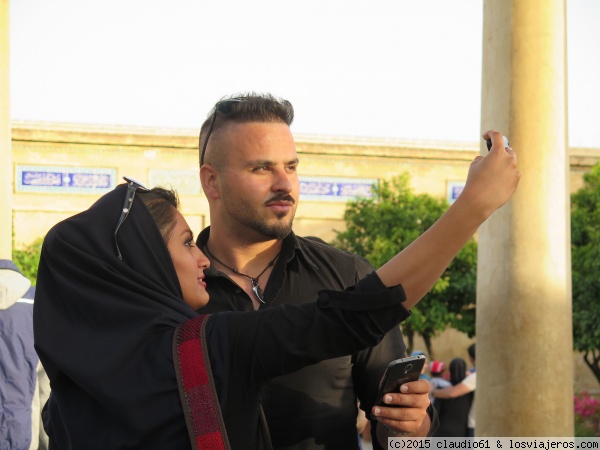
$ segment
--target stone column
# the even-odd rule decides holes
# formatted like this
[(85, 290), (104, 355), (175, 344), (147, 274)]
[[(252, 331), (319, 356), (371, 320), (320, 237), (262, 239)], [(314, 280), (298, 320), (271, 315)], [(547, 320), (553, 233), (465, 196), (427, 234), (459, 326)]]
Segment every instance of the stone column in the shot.
[[(480, 228), (477, 293), (477, 343), (476, 436), (573, 436), (573, 390), (570, 237), (568, 140), (567, 135), (566, 6), (564, 0), (484, 0), (482, 95), (482, 130), (495, 129), (504, 133), (517, 153), (522, 177), (518, 190), (513, 199)], [(482, 143), (482, 155), (488, 151)]]
[(10, 106), (9, 63), (9, 0), (0, 0), (0, 231), (0, 259), (12, 259), (12, 185), (13, 179), (12, 160), (11, 137)]

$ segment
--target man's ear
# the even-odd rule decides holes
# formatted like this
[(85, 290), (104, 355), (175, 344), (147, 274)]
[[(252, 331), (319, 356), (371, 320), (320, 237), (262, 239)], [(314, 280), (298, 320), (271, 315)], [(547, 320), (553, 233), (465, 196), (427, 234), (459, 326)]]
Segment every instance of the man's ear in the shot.
[(204, 164), (200, 169), (200, 178), (202, 189), (208, 199), (216, 199), (220, 198), (220, 194), (218, 185), (217, 181), (218, 175), (218, 171), (212, 166), (208, 164)]

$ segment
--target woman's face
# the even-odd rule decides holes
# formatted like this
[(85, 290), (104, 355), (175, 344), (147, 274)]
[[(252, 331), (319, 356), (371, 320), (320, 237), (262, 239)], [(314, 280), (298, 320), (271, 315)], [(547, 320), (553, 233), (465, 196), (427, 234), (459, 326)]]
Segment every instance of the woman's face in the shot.
[(175, 225), (167, 246), (174, 264), (183, 295), (183, 300), (195, 310), (207, 304), (209, 297), (204, 280), (204, 270), (209, 267), (210, 263), (207, 257), (196, 246), (193, 235), (186, 221), (180, 212), (176, 210), (175, 215)]

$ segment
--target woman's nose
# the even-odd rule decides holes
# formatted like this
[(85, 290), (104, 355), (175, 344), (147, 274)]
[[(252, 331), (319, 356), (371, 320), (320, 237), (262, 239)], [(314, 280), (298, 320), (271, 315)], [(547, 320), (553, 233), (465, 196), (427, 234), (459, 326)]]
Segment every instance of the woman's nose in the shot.
[(206, 256), (200, 249), (196, 247), (197, 251), (198, 251), (197, 260), (198, 267), (205, 269), (209, 267), (210, 266), (210, 262), (208, 258)]

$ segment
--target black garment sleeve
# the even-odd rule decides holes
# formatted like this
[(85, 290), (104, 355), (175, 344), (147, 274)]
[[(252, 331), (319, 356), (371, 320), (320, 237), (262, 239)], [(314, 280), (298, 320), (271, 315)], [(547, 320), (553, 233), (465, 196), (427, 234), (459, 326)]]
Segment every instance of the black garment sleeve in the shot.
[[(405, 356), (405, 346), (398, 326), (389, 331), (381, 341), (375, 346), (357, 353), (354, 359), (353, 375), (361, 405), (361, 409), (365, 411), (372, 424), (371, 430), (372, 434), (373, 450), (383, 450), (376, 438), (377, 421), (372, 418), (370, 412), (374, 402), (377, 388), (384, 370), (391, 361)], [(373, 273), (367, 277), (359, 281), (356, 286), (357, 291), (367, 291), (378, 284), (382, 288), (386, 288), (374, 272)], [(430, 420), (430, 426), (427, 436), (432, 436), (439, 427), (439, 418), (436, 409), (430, 404), (427, 409)], [(369, 285), (364, 284), (368, 279)]]
[[(404, 357), (406, 349), (399, 326), (396, 326), (391, 329), (380, 342), (369, 348), (356, 352), (352, 357), (352, 374), (355, 392), (357, 397), (360, 402), (360, 407), (367, 413), (367, 417), (370, 418), (370, 411), (374, 403), (381, 378), (388, 364), (393, 360)], [(367, 273), (371, 274), (374, 270), (370, 264), (365, 260), (358, 258), (356, 260), (356, 276), (362, 278)], [(363, 279), (356, 284), (359, 289), (363, 281)], [(376, 280), (381, 283), (379, 279)]]
[(270, 378), (297, 370), (302, 367), (322, 360), (349, 354), (377, 344), (389, 330), (396, 326), (410, 314), (402, 305), (405, 295), (401, 285), (387, 289), (373, 272), (354, 287), (344, 291), (321, 291), (316, 302), (299, 305), (284, 305), (279, 308), (243, 313), (218, 313), (212, 316), (212, 327), (225, 327), (230, 355), (228, 365), (230, 370), (246, 374), (250, 383), (259, 384)]

